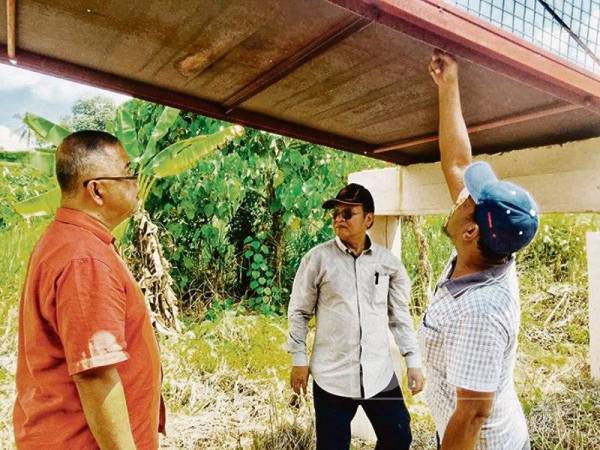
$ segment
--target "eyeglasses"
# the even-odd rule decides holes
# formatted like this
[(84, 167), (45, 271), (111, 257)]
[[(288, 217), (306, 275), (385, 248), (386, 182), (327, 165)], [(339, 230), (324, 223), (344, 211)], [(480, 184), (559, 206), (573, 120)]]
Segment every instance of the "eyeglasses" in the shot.
[(342, 209), (334, 209), (332, 212), (332, 219), (335, 221), (337, 217), (341, 215), (344, 220), (347, 221), (351, 219), (355, 215), (359, 214), (359, 212), (354, 212), (349, 208), (344, 208)]
[(129, 176), (105, 177), (101, 177), (88, 179), (84, 181), (83, 182), (83, 187), (87, 187), (87, 184), (92, 181), (109, 180), (113, 180), (117, 181), (124, 180), (137, 180), (139, 176), (135, 175), (131, 175)]

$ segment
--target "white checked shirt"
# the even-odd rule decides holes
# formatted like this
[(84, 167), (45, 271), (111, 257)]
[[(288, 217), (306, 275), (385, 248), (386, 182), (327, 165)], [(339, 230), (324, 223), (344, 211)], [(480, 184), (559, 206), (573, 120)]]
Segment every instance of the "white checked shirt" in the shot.
[(292, 354), (294, 366), (304, 366), (308, 364), (306, 341), (309, 320), (316, 313), (316, 333), (310, 364), (311, 374), (320, 387), (331, 394), (353, 398), (361, 398), (361, 380), (364, 390), (364, 398), (369, 398), (384, 390), (390, 382), (394, 372), (387, 329), (391, 331), (408, 367), (421, 367), (418, 343), (409, 311), (410, 281), (405, 269), (400, 260), (385, 248), (372, 244), (359, 256), (355, 258), (338, 237), (314, 248), (304, 256), (295, 277), (288, 312), (289, 333), (288, 350)]
[(476, 450), (521, 450), (528, 440), (526, 421), (514, 387), (513, 372), (516, 358), (517, 340), (520, 321), (519, 293), (514, 258), (504, 265), (454, 279), (448, 279), (456, 262), (454, 257), (446, 268), (421, 324), (419, 335), (428, 382), (425, 391), (425, 398), (435, 421), (438, 434), (442, 439), (449, 420), (456, 407), (456, 387), (481, 392), (495, 392), (495, 399), (491, 415), (482, 426)]

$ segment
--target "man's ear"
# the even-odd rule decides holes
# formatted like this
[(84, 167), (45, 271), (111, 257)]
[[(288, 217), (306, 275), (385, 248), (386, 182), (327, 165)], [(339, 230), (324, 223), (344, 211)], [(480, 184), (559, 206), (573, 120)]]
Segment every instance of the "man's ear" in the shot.
[(103, 206), (104, 202), (104, 189), (101, 183), (93, 180), (87, 184), (86, 189), (86, 193), (89, 197), (95, 204), (99, 206)]
[(372, 212), (366, 214), (365, 218), (367, 221), (367, 229), (369, 229), (373, 226), (374, 222), (374, 213)]
[(479, 227), (477, 223), (473, 221), (469, 221), (465, 224), (465, 228), (463, 230), (462, 236), (464, 241), (468, 242), (479, 239), (479, 231), (480, 233)]

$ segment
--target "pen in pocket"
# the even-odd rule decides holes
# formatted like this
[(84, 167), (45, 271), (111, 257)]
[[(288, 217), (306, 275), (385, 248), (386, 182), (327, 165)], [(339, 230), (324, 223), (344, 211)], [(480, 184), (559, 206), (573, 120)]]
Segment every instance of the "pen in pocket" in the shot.
[(378, 285), (379, 277), (379, 272), (376, 272), (375, 275), (375, 285)]

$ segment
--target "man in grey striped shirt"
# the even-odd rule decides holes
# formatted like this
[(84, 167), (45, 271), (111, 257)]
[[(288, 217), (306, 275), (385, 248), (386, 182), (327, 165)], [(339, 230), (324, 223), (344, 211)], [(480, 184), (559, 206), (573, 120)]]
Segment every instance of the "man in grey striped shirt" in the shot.
[(520, 320), (519, 292), (513, 253), (523, 248), (533, 239), (538, 227), (537, 206), (529, 194), (519, 186), (498, 180), (488, 164), (481, 162), (471, 163), (472, 155), (468, 133), (461, 111), (457, 63), (451, 56), (436, 50), (428, 71), (439, 88), (439, 142), (442, 167), (454, 205), (444, 229), (454, 245), (455, 253), (443, 274), (425, 315), (419, 332), (428, 379), (425, 395), (436, 425), (441, 450), (519, 450), (529, 448), (526, 421), (515, 390), (513, 378)]
[[(408, 449), (411, 441), (410, 420), (393, 368), (388, 337), (389, 328), (406, 362), (408, 384), (413, 394), (420, 392), (424, 383), (418, 346), (409, 309), (410, 281), (400, 260), (388, 250), (371, 242), (366, 233), (374, 221), (374, 201), (368, 190), (359, 184), (350, 184), (342, 189), (335, 198), (325, 202), (323, 208), (331, 209), (336, 238), (314, 248), (303, 257), (295, 278), (288, 311), (289, 331), (288, 349), (293, 358), (291, 385), (296, 394), (306, 392), (309, 370), (313, 377), (313, 389), (318, 450), (348, 450), (350, 443), (350, 422), (361, 405), (374, 428), (378, 441), (376, 449)], [(316, 314), (315, 340), (309, 366), (306, 344), (308, 321)]]

